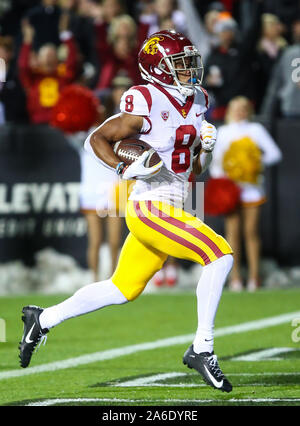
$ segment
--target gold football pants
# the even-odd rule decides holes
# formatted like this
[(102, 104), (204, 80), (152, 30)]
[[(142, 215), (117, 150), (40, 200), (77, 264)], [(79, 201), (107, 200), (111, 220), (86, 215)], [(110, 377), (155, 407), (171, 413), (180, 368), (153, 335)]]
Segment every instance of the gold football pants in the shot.
[(148, 282), (157, 271), (161, 269), (168, 255), (178, 258), (185, 259), (199, 263), (204, 266), (226, 254), (232, 254), (232, 249), (223, 237), (217, 234), (199, 219), (181, 209), (159, 201), (127, 201), (126, 222), (130, 232), (122, 248), (117, 268), (111, 279), (128, 300), (133, 300), (143, 291)]

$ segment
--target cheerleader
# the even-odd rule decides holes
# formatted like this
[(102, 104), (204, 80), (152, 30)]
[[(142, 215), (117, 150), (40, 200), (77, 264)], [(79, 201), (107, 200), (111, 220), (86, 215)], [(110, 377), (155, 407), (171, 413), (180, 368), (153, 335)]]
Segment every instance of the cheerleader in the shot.
[(88, 240), (87, 261), (89, 269), (93, 272), (95, 280), (99, 280), (99, 251), (103, 241), (103, 233), (104, 227), (106, 224), (107, 237), (110, 249), (112, 271), (116, 267), (120, 245), (122, 223), (114, 202), (114, 193), (118, 184), (118, 176), (111, 170), (98, 163), (92, 156), (82, 149), (81, 154), (81, 174), (80, 197), (80, 203), (81, 211), (85, 216), (87, 223)]
[(234, 265), (230, 276), (229, 288), (234, 291), (241, 291), (243, 286), (240, 268), (241, 240), (243, 236), (244, 240), (248, 270), (247, 290), (255, 291), (260, 284), (259, 273), (260, 240), (259, 231), (259, 218), (261, 205), (265, 203), (266, 199), (263, 180), (263, 172), (264, 166), (270, 166), (279, 162), (282, 157), (281, 151), (265, 128), (261, 124), (250, 121), (253, 111), (251, 102), (245, 97), (239, 96), (232, 99), (228, 105), (225, 118), (225, 124), (218, 129), (218, 135), (213, 158), (210, 168), (210, 173), (213, 178), (228, 177), (237, 183), (241, 191), (241, 199), (240, 208), (232, 213), (225, 216), (225, 229), (226, 239), (233, 249), (234, 253)]
[[(104, 220), (106, 220), (106, 228), (111, 257), (111, 270), (114, 271), (117, 265), (118, 258), (121, 239), (122, 225), (122, 216), (125, 216), (126, 203), (131, 189), (133, 185), (133, 181), (120, 181), (114, 170), (105, 167), (86, 151), (87, 150), (81, 149), (81, 182), (80, 199), (81, 211), (85, 216), (87, 221), (88, 235), (88, 246), (87, 259), (89, 268), (93, 271), (94, 275), (95, 281), (99, 281), (99, 252), (103, 239)], [(105, 111), (106, 109), (106, 115), (110, 116), (119, 112), (120, 101), (123, 94), (133, 83), (127, 76), (121, 73), (116, 75), (112, 82), (111, 91), (110, 95), (106, 100)]]

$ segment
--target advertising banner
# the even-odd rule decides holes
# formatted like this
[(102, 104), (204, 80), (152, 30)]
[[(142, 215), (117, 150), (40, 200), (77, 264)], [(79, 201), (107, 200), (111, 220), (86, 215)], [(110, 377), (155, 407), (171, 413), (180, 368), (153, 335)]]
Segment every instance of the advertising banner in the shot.
[(43, 248), (52, 247), (57, 251), (72, 256), (80, 265), (85, 266), (86, 248), (86, 222), (79, 210), (80, 160), (78, 152), (72, 147), (60, 132), (47, 126), (0, 126), (0, 263), (18, 259), (29, 265), (34, 264), (34, 254)]

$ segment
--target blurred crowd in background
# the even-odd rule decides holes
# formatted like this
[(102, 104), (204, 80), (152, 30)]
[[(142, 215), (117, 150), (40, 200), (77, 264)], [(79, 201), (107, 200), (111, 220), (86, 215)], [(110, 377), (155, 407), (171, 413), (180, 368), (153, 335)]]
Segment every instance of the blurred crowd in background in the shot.
[(91, 89), (101, 101), (106, 117), (114, 112), (113, 90), (142, 83), (137, 64), (137, 54), (144, 39), (158, 29), (174, 29), (187, 35), (202, 53), (205, 69), (203, 85), (211, 94), (211, 104), (207, 119), (222, 120), (229, 101), (239, 94), (251, 99), (256, 114), (296, 117), (300, 115), (300, 84), (295, 85), (287, 71), (290, 67), (291, 59), (300, 57), (300, 21), (299, 2), (295, 0), (225, 0), (221, 1), (197, 0), (141, 0), (137, 1), (113, 0), (2, 0), (0, 6), (0, 57), (6, 62), (6, 84), (0, 83), (0, 124), (6, 122), (48, 123), (51, 109), (56, 104), (61, 90), (69, 84), (78, 83)]

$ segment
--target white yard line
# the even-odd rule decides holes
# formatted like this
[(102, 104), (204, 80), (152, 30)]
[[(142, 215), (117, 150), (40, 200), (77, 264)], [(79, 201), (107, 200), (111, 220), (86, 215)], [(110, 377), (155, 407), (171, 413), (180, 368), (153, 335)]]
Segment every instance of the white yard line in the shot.
[[(131, 386), (139, 387), (154, 387), (181, 388), (195, 388), (206, 387), (207, 389), (207, 385), (204, 383), (193, 383), (195, 384), (189, 383), (181, 383), (171, 384), (165, 383), (167, 384), (159, 383), (145, 383), (140, 385), (136, 385), (124, 386), (125, 387), (133, 387)], [(258, 386), (271, 386), (270, 384), (266, 383), (247, 383), (243, 384), (235, 384), (235, 388), (239, 387)], [(123, 387), (117, 384), (114, 384), (113, 387)]]
[(170, 372), (172, 373), (166, 373), (158, 374), (146, 377), (142, 377), (135, 379), (119, 383), (114, 384), (114, 386), (121, 387), (146, 386), (150, 386), (155, 383), (155, 385), (157, 385), (155, 382), (172, 378), (178, 377), (182, 377), (186, 376), (186, 373), (174, 372)]
[[(157, 383), (163, 381), (174, 378), (191, 376), (195, 376), (199, 377), (199, 374), (191, 373), (173, 372), (168, 373), (156, 374), (151, 376), (141, 377), (135, 379), (122, 382), (115, 382), (109, 386), (116, 387), (172, 387), (174, 388), (181, 387), (187, 388), (198, 387), (196, 388), (208, 386), (204, 383), (177, 383), (173, 384), (167, 383)], [(287, 375), (296, 376), (300, 375), (298, 372), (293, 372), (289, 373), (283, 372), (285, 373), (232, 373), (226, 374), (229, 378), (230, 376), (247, 377), (253, 377), (257, 378), (259, 376), (285, 376)], [(245, 383), (236, 385), (236, 387), (247, 386), (266, 386), (270, 384), (261, 382), (259, 383)]]
[(290, 352), (296, 351), (300, 350), (298, 348), (282, 347), (280, 348), (271, 348), (258, 351), (245, 355), (238, 356), (230, 359), (232, 360), (230, 361), (259, 361), (263, 360), (272, 361), (279, 361), (283, 358), (278, 357), (276, 358), (275, 356), (280, 354)]
[[(194, 334), (189, 334), (138, 344), (132, 345), (114, 349), (102, 351), (63, 360), (40, 365), (35, 367), (31, 367), (24, 369), (18, 369), (5, 371), (0, 373), (0, 380), (2, 380), (30, 375), (39, 373), (50, 372), (69, 368), (73, 368), (82, 365), (109, 360), (139, 352), (177, 345), (189, 343), (193, 342)], [(275, 326), (289, 322), (295, 318), (300, 317), (300, 311), (289, 313), (253, 321), (231, 326), (223, 327), (215, 330), (215, 337), (219, 337), (233, 334), (246, 332), (265, 328)]]
[(267, 376), (299, 376), (300, 374), (300, 372), (262, 372), (258, 373), (229, 373), (225, 375), (227, 376)]
[(50, 399), (42, 401), (36, 401), (25, 405), (28, 406), (49, 406), (57, 404), (78, 403), (90, 402), (109, 403), (157, 403), (195, 403), (202, 404), (223, 402), (224, 403), (254, 403), (295, 402), (300, 402), (300, 399), (286, 398), (281, 399), (279, 398), (269, 398), (247, 399), (238, 399), (234, 398), (226, 400), (226, 399), (184, 399), (120, 399), (115, 398), (111, 399), (107, 398), (81, 398), (73, 399)]
[(300, 311), (297, 312), (289, 313), (262, 319), (260, 320), (256, 320), (240, 324), (233, 326), (223, 327), (218, 329), (214, 332), (215, 337), (228, 335), (231, 334), (240, 333), (250, 331), (257, 330), (282, 324), (292, 321), (294, 318), (298, 318), (300, 314)]

